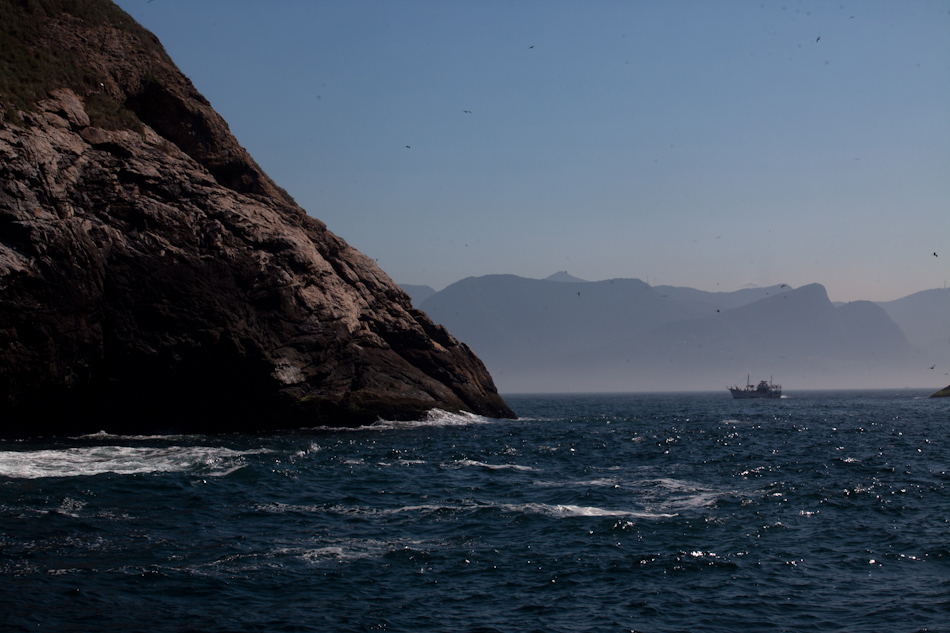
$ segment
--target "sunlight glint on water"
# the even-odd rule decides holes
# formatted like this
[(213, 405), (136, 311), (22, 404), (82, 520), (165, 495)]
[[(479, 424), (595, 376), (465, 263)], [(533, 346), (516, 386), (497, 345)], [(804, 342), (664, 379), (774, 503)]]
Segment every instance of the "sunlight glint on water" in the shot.
[(84, 437), (41, 443), (0, 443), (0, 572), (5, 582), (2, 615), (7, 630), (126, 630), (140, 628), (143, 604), (152, 615), (149, 630), (443, 631), (760, 630), (908, 631), (941, 630), (946, 621), (950, 452), (947, 401), (928, 400), (916, 391), (795, 393), (780, 401), (731, 401), (727, 394), (684, 394), (508, 397), (521, 421), (495, 420), (437, 412), (410, 424), (387, 422), (356, 430), (310, 430), (267, 436)]

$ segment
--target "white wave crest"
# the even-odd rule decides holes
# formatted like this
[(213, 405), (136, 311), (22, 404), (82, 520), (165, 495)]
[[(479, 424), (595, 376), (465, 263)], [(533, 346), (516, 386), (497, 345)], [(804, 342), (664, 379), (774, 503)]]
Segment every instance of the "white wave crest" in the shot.
[(532, 483), (536, 486), (545, 487), (564, 487), (568, 486), (575, 487), (584, 487), (588, 486), (601, 487), (619, 487), (624, 482), (618, 477), (609, 477), (607, 478), (600, 478), (587, 480), (567, 481), (569, 482), (559, 481), (536, 481)]
[(160, 472), (185, 472), (202, 470), (206, 476), (224, 476), (244, 466), (240, 459), (243, 455), (254, 454), (263, 451), (236, 451), (224, 448), (195, 446), (176, 446), (159, 448), (114, 446), (99, 446), (93, 447), (30, 451), (0, 451), (0, 476), (24, 479), (59, 477), (91, 476), (105, 473), (128, 474), (138, 474)]
[(286, 513), (290, 512), (320, 514), (326, 513), (361, 516), (387, 516), (405, 513), (466, 512), (490, 510), (522, 514), (539, 514), (556, 518), (587, 517), (618, 517), (648, 519), (674, 518), (679, 514), (628, 510), (612, 510), (593, 506), (561, 505), (538, 503), (510, 504), (488, 503), (436, 504), (409, 505), (386, 509), (361, 506), (325, 506), (321, 505), (299, 506), (270, 503), (254, 506), (257, 510), (270, 513)]
[(369, 558), (375, 558), (402, 550), (411, 550), (415, 551), (421, 548), (426, 549), (434, 544), (411, 539), (398, 539), (391, 541), (385, 541), (373, 539), (333, 539), (319, 543), (317, 547), (287, 548), (274, 551), (271, 555), (277, 557), (289, 555), (297, 557), (311, 564), (330, 563), (344, 563)]
[(477, 424), (487, 424), (500, 421), (499, 420), (466, 412), (453, 413), (436, 408), (428, 411), (422, 419), (405, 421), (387, 420), (380, 419), (370, 425), (355, 427), (337, 427), (329, 426), (315, 427), (315, 430), (321, 430), (338, 432), (367, 431), (378, 431), (398, 429), (411, 429), (429, 427), (443, 427), (466, 426)]
[(477, 466), (494, 470), (506, 470), (529, 471), (533, 472), (537, 469), (532, 468), (532, 467), (514, 464), (490, 464), (478, 461), (466, 459), (461, 460), (457, 460), (452, 464), (458, 467), (473, 466)]
[(435, 408), (426, 413), (424, 419), (412, 421), (394, 421), (380, 420), (371, 427), (384, 429), (395, 428), (440, 427), (464, 426), (491, 423), (494, 419), (467, 412), (453, 413)]
[(729, 491), (716, 489), (696, 483), (672, 478), (654, 478), (628, 482), (625, 487), (641, 491), (643, 498), (647, 503), (648, 507), (659, 507), (676, 513), (712, 506), (717, 500)]
[(655, 518), (671, 518), (678, 515), (674, 514), (641, 512), (629, 510), (610, 510), (592, 506), (562, 505), (554, 505), (535, 503), (499, 506), (510, 511), (542, 514), (558, 518), (579, 517), (614, 517)]
[(183, 438), (188, 436), (180, 434), (126, 435), (108, 433), (107, 431), (101, 430), (95, 433), (91, 433), (77, 436), (73, 436), (73, 439), (79, 439), (108, 440), (112, 441), (119, 440), (169, 440), (175, 438)]

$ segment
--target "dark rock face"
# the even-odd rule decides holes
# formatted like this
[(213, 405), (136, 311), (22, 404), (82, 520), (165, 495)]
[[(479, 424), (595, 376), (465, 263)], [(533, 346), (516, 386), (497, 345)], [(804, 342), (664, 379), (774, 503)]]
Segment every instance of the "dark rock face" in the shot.
[(470, 349), (411, 306), (409, 298), (376, 265), (294, 204), (260, 169), (232, 137), (225, 124), (158, 48), (143, 49), (135, 34), (105, 25), (89, 26), (66, 14), (45, 24), (43, 33), (102, 75), (101, 87), (143, 121), (140, 130), (108, 130), (92, 125), (84, 102), (92, 98), (65, 87), (53, 91), (30, 112), (0, 111), (0, 437), (99, 431), (144, 433), (165, 430), (196, 432), (249, 431), (324, 425), (342, 426), (416, 417), (433, 408), (513, 418), (483, 365)]
[(950, 384), (948, 386), (938, 391), (930, 396), (930, 398), (941, 398), (946, 397), (950, 398)]

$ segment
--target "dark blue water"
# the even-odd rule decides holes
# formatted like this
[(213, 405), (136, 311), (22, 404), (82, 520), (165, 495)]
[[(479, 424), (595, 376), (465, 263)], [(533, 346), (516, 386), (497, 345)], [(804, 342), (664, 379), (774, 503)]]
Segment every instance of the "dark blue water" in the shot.
[(507, 401), (523, 419), (509, 422), (443, 414), (421, 422), (353, 431), (307, 431), (265, 436), (86, 437), (46, 443), (0, 442), (0, 623), (4, 631), (876, 631), (949, 631), (950, 620), (950, 400), (926, 400), (926, 391), (793, 393), (779, 401), (732, 401), (727, 394), (508, 396)]

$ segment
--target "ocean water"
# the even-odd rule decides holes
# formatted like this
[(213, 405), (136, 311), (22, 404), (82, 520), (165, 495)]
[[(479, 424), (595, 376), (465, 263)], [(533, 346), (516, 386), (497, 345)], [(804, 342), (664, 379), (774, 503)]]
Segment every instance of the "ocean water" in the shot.
[(123, 437), (104, 434), (39, 442), (0, 442), (0, 628), (4, 631), (669, 631), (950, 631), (950, 399), (928, 400), (929, 391), (792, 392), (780, 401), (733, 401), (727, 392), (694, 394), (515, 396), (505, 398), (522, 419), (514, 421), (432, 412), (426, 420), (350, 430), (314, 429), (275, 435)]

